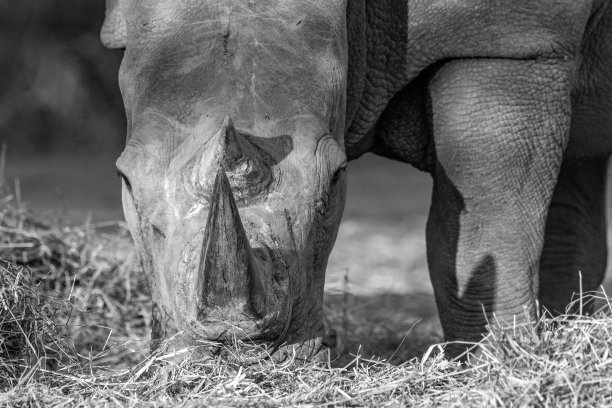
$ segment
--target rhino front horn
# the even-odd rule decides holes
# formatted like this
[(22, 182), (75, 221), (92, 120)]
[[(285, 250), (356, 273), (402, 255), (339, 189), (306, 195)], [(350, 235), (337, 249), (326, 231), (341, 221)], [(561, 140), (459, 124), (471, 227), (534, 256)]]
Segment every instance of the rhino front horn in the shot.
[(265, 278), (255, 261), (250, 244), (241, 221), (228, 179), (222, 166), (216, 175), (204, 238), (200, 264), (198, 272), (198, 286), (201, 298), (199, 314), (201, 319), (231, 319), (234, 315), (254, 314), (259, 317), (265, 315)]

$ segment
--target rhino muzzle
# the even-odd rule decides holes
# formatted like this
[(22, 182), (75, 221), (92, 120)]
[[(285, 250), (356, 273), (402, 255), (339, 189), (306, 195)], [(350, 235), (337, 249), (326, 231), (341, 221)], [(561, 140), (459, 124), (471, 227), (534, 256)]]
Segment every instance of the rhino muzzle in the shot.
[[(192, 238), (184, 248), (182, 258), (191, 258), (181, 266), (176, 278), (171, 285), (181, 289), (175, 301), (177, 313), (174, 318), (178, 329), (188, 331), (195, 340), (203, 338), (221, 340), (233, 336), (240, 338), (276, 338), (283, 335), (283, 328), (290, 312), (287, 279), (280, 283), (276, 277), (289, 275), (287, 263), (283, 253), (270, 256), (269, 247), (261, 242), (263, 235), (258, 227), (266, 228), (266, 220), (249, 218), (252, 237), (260, 237), (250, 240), (240, 215), (237, 200), (248, 214), (254, 212), (252, 203), (265, 198), (274, 179), (269, 158), (265, 153), (234, 128), (232, 120), (226, 117), (219, 131), (211, 138), (202, 151), (196, 153), (197, 164), (186, 169), (191, 172), (196, 187), (195, 194), (201, 201), (208, 201), (208, 212), (204, 230)], [(193, 247), (195, 242), (201, 242), (200, 247)]]

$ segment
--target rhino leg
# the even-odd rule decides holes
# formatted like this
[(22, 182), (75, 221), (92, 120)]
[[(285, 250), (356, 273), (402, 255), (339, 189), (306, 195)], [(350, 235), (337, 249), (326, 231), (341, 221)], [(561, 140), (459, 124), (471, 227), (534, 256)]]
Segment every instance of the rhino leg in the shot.
[[(581, 285), (583, 291), (595, 291), (604, 279), (607, 257), (605, 192), (608, 157), (589, 157), (578, 159), (568, 158), (564, 160), (549, 210), (546, 226), (545, 242), (540, 265), (540, 281), (539, 298), (542, 305), (553, 314), (564, 313), (574, 293), (579, 293)], [(583, 304), (583, 311), (592, 311), (592, 304)], [(578, 274), (582, 273), (582, 283)]]
[(430, 272), (446, 340), (479, 341), (489, 321), (498, 321), (504, 324), (521, 323), (535, 318), (538, 287), (538, 265), (544, 238), (546, 216), (569, 135), (570, 117), (570, 86), (571, 66), (561, 61), (485, 59), (452, 60), (441, 67), (430, 83), (432, 122), (437, 162), (433, 172), (434, 184), (432, 202), (427, 227), (427, 250)]

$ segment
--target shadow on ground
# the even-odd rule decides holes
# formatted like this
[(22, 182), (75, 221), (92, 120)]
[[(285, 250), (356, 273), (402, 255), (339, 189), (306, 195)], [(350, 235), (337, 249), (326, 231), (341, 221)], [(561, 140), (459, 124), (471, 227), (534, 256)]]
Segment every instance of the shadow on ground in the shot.
[(432, 293), (393, 294), (388, 293), (358, 296), (349, 294), (326, 295), (325, 302), (327, 340), (332, 350), (341, 355), (334, 363), (339, 366), (347, 365), (358, 355), (366, 359), (383, 359), (393, 364), (400, 364), (416, 357), (420, 357), (432, 345), (442, 341), (442, 333)]

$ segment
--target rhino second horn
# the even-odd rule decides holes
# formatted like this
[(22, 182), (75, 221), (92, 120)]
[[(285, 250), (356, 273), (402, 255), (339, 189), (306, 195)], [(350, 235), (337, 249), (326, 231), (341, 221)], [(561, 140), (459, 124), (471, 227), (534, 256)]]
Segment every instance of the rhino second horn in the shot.
[(242, 140), (243, 136), (238, 133), (235, 129), (232, 121), (230, 117), (226, 115), (220, 131), (220, 164), (230, 170), (243, 156), (244, 145), (246, 141)]
[(259, 316), (265, 316), (265, 296), (264, 277), (254, 259), (251, 247), (238, 212), (228, 179), (222, 167), (216, 175), (208, 218), (204, 238), (198, 277), (198, 286), (202, 300), (204, 318), (208, 310), (222, 310), (225, 314), (251, 312)]

